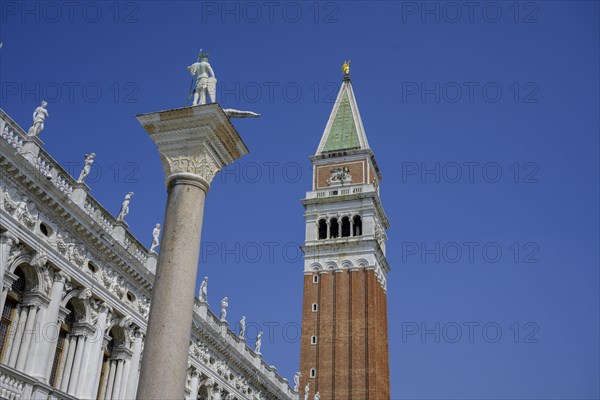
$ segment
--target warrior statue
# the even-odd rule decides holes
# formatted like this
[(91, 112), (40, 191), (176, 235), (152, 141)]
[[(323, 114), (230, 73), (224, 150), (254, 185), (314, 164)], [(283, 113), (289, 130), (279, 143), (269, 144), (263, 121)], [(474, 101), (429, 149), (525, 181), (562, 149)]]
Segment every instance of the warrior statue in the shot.
[(29, 130), (27, 134), (31, 137), (36, 137), (40, 134), (44, 127), (45, 118), (49, 116), (49, 115), (45, 107), (49, 104), (45, 101), (42, 101), (40, 106), (35, 109), (33, 115), (33, 124)]
[(187, 67), (192, 76), (196, 78), (196, 83), (194, 91), (193, 89), (194, 96), (192, 105), (202, 105), (207, 104), (207, 94), (211, 104), (216, 101), (216, 86), (217, 80), (213, 70), (208, 61), (208, 54), (203, 53), (201, 52), (198, 57), (198, 61), (195, 63)]
[(294, 377), (294, 390), (297, 394), (299, 392), (300, 384), (300, 382), (301, 372), (297, 372)]

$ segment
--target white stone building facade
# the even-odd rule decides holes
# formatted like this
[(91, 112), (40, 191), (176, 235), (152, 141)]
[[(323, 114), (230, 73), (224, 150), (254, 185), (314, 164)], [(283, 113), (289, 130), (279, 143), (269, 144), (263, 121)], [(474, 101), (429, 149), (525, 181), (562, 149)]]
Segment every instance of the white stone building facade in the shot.
[[(88, 193), (88, 187), (72, 177), (45, 151), (40, 140), (29, 135), (0, 109), (0, 280), (2, 287), (0, 298), (0, 399), (135, 399), (136, 392), (157, 256), (146, 249), (127, 229), (127, 225), (113, 216)], [(209, 310), (207, 303), (196, 299), (188, 363), (189, 367), (186, 395), (188, 399), (226, 400), (243, 399), (297, 399), (288, 383), (215, 314)]]

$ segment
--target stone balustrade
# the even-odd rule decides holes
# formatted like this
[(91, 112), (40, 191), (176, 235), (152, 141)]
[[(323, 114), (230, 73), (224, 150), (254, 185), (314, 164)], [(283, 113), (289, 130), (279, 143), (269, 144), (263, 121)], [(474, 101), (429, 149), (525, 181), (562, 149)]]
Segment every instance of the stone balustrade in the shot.
[(369, 184), (367, 185), (356, 185), (344, 187), (331, 188), (322, 190), (314, 191), (307, 192), (306, 198), (309, 199), (346, 195), (360, 193), (378, 192), (374, 185)]
[(9, 367), (4, 364), (0, 364), (0, 398), (10, 400), (27, 400), (32, 398), (52, 400), (56, 399), (67, 400), (76, 400), (76, 398), (36, 379), (28, 375)]

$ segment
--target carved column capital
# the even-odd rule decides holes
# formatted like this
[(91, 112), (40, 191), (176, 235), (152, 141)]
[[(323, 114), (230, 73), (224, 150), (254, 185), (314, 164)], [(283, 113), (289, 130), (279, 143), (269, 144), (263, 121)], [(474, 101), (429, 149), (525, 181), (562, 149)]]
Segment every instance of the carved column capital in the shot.
[(1, 234), (0, 235), (0, 243), (5, 243), (9, 246), (13, 246), (14, 245), (19, 244), (19, 239), (16, 235), (9, 231), (6, 231)]
[(187, 150), (178, 152), (166, 153), (161, 153), (161, 159), (165, 175), (167, 178), (167, 184), (174, 179), (185, 179), (199, 182), (207, 192), (216, 173), (220, 170), (220, 166), (212, 157), (209, 153), (207, 147), (193, 150)]
[(71, 279), (67, 274), (62, 271), (58, 271), (54, 276), (54, 282), (59, 282), (63, 283), (70, 282), (71, 280)]
[(195, 184), (207, 191), (216, 173), (222, 168), (248, 152), (247, 148), (226, 115), (217, 103), (198, 106), (188, 107), (139, 115), (137, 119), (148, 133), (157, 146), (162, 162), (167, 188), (173, 180), (182, 179), (191, 184)]

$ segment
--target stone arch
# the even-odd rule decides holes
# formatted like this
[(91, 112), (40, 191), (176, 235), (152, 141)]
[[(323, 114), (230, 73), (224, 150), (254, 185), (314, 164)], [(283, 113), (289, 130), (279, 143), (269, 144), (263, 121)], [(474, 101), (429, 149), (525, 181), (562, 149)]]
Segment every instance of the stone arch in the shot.
[(365, 259), (360, 259), (356, 261), (356, 265), (361, 268), (365, 268), (368, 267), (369, 264), (367, 260)]
[(334, 261), (328, 261), (325, 266), (325, 269), (328, 270), (333, 270), (337, 269), (338, 266), (336, 262)]
[(346, 269), (350, 269), (354, 266), (352, 262), (349, 260), (344, 260), (341, 264), (341, 268)]
[(319, 271), (323, 269), (322, 265), (319, 263), (316, 262), (312, 264), (311, 265), (309, 268), (314, 271)]
[(113, 320), (107, 329), (108, 334), (111, 338), (112, 349), (121, 348), (130, 348), (130, 343), (129, 336), (127, 333), (126, 328), (117, 323), (120, 319), (116, 320)]
[(19, 257), (11, 264), (7, 270), (12, 273), (15, 273), (16, 268), (20, 268), (23, 272), (25, 276), (25, 284), (26, 282), (25, 290), (26, 292), (33, 291), (40, 291), (42, 287), (42, 282), (44, 282), (42, 271), (38, 268), (31, 265), (30, 262), (34, 256), (28, 255), (24, 255)]
[(66, 307), (70, 301), (71, 305), (76, 313), (74, 320), (78, 322), (91, 322), (91, 308), (88, 300), (83, 300), (78, 297), (81, 292), (86, 289), (77, 289), (69, 292), (62, 301), (61, 306)]

